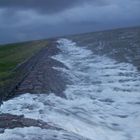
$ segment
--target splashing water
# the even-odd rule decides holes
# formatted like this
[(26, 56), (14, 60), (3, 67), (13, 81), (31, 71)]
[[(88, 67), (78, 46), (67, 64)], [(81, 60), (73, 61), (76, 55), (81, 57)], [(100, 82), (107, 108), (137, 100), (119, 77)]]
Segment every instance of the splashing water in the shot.
[(15, 140), (25, 139), (25, 140), (29, 139), (44, 140), (58, 139), (84, 140), (88, 139), (93, 140), (139, 140), (140, 136), (140, 74), (133, 65), (126, 63), (118, 63), (114, 60), (111, 59), (104, 56), (98, 56), (92, 53), (88, 48), (84, 47), (79, 47), (73, 42), (69, 40), (65, 39), (59, 39), (58, 42), (58, 47), (63, 51), (52, 58), (55, 59), (65, 64), (69, 69), (56, 67), (53, 68), (57, 70), (63, 72), (63, 75), (68, 77), (72, 82), (72, 84), (68, 85), (65, 91), (66, 99), (57, 96), (52, 93), (48, 95), (44, 94), (37, 95), (29, 94), (25, 94), (8, 101), (4, 103), (1, 107), (1, 113), (9, 113), (19, 115), (23, 114), (29, 118), (39, 119), (47, 122), (52, 125), (57, 126), (60, 128), (64, 129), (64, 131), (49, 130), (45, 130), (38, 128), (33, 127), (27, 128), (18, 128), (10, 130), (7, 129), (4, 134), (0, 134), (0, 140), (3, 138), (2, 140), (10, 140), (11, 137)]

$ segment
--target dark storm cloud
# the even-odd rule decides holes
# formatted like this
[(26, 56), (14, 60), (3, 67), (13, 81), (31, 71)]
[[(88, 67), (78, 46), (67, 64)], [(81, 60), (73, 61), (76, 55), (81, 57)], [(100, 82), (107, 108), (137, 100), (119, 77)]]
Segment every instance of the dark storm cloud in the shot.
[(131, 26), (140, 25), (140, 16), (139, 14), (140, 0), (0, 0), (0, 43), (14, 42), (35, 39), (44, 38), (62, 35), (68, 34), (72, 34), (84, 32), (88, 32), (107, 29), (110, 28), (114, 28)]
[(86, 3), (92, 2), (93, 4), (93, 1), (95, 5), (99, 5), (106, 4), (105, 0), (1, 0), (0, 3), (0, 7), (2, 8), (6, 8), (11, 9), (15, 11), (23, 9), (28, 9), (32, 10), (30, 9), (43, 13), (53, 13), (60, 12), (62, 11), (78, 5), (81, 4), (79, 5)]

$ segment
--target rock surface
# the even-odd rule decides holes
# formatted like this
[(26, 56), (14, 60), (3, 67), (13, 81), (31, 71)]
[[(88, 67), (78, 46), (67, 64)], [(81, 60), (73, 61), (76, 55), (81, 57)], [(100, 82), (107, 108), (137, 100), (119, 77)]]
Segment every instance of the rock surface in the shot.
[(56, 94), (60, 96), (64, 96), (63, 93), (64, 90), (67, 82), (69, 81), (63, 77), (60, 72), (52, 68), (55, 67), (65, 67), (63, 64), (57, 61), (50, 57), (57, 54), (57, 53), (61, 51), (56, 47), (57, 45), (55, 41), (52, 41), (49, 45), (49, 46), (45, 48), (41, 53), (40, 51), (39, 57), (35, 66), (25, 79), (21, 82), (15, 91), (16, 95), (18, 94), (27, 93), (49, 93), (51, 92)]
[(137, 67), (138, 70), (140, 70), (140, 27), (134, 27), (130, 28), (126, 28), (113, 30), (96, 32), (92, 33), (89, 33), (68, 37), (77, 43), (81, 46), (88, 46), (89, 49), (93, 51), (92, 52), (98, 55), (104, 55), (114, 59), (118, 61), (119, 62), (125, 62), (130, 63)]
[(49, 129), (62, 130), (59, 128), (51, 126), (45, 122), (44, 122), (40, 120), (36, 120), (28, 118), (24, 118), (24, 116), (23, 115), (19, 116), (10, 114), (0, 114), (0, 133), (3, 133), (5, 129), (11, 129), (19, 127), (19, 128), (28, 127), (34, 126), (35, 127), (39, 127), (43, 129)]

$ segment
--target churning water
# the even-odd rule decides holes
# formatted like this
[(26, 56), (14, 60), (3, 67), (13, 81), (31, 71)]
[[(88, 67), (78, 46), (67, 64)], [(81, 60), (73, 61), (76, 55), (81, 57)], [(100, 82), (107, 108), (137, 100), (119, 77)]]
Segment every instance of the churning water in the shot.
[(65, 68), (53, 67), (64, 74), (63, 75), (67, 77), (71, 80), (72, 84), (68, 85), (65, 91), (66, 98), (62, 98), (57, 96), (52, 93), (48, 95), (44, 94), (36, 95), (30, 94), (28, 93), (15, 98), (4, 103), (1, 107), (1, 112), (15, 114), (20, 115), (24, 113), (25, 117), (43, 120), (43, 121), (47, 122), (52, 125), (64, 129), (62, 130), (47, 130), (35, 127), (24, 128), (6, 129), (4, 134), (0, 134), (0, 140), (46, 140), (87, 140), (85, 139), (94, 140), (140, 140), (140, 75), (134, 66), (130, 64), (126, 63), (117, 63), (116, 61), (106, 57), (107, 56), (98, 56), (92, 53), (88, 48), (84, 47), (79, 47), (73, 42), (69, 40), (65, 39), (59, 39), (58, 42), (58, 47), (63, 51), (52, 58), (55, 59), (65, 64), (69, 68), (67, 69)]

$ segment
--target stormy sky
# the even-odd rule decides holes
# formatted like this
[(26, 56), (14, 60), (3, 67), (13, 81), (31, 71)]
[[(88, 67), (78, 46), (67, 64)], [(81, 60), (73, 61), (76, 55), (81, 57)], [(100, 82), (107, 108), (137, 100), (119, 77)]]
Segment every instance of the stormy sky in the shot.
[(0, 0), (0, 43), (18, 42), (20, 41), (36, 39), (45, 38), (63, 35), (94, 31), (108, 29), (121, 27), (136, 26), (140, 26), (140, 0)]

